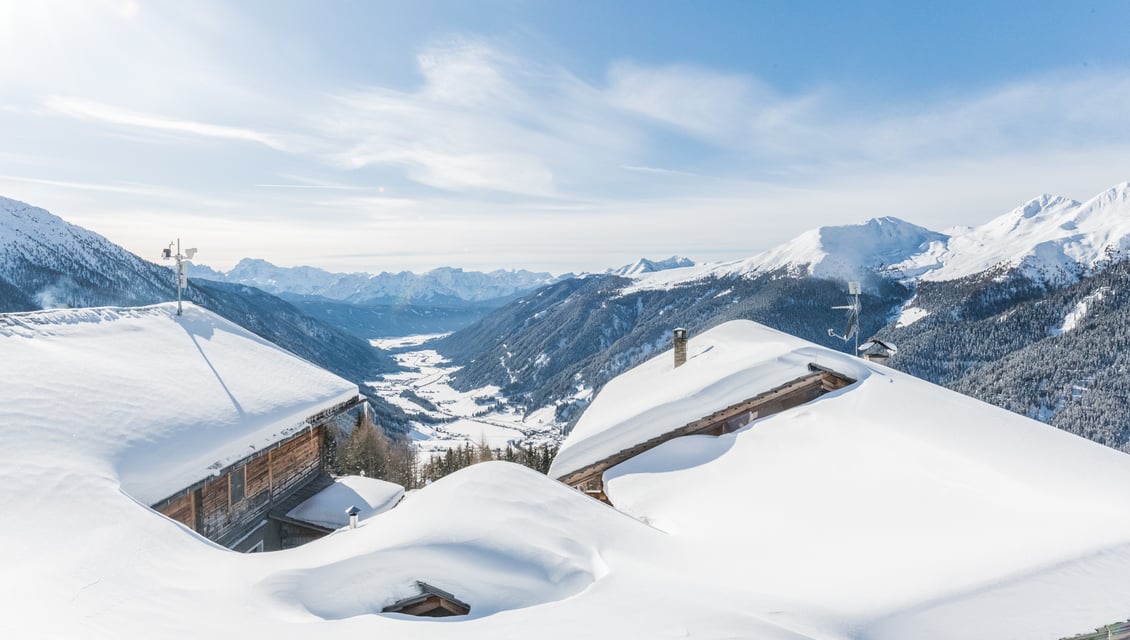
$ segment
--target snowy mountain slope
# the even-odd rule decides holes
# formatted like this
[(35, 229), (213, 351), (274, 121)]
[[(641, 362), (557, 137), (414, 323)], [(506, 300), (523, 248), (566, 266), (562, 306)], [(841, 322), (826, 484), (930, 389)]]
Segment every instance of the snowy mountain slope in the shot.
[(1130, 366), (1130, 295), (1130, 261), (1122, 261), (1062, 288), (1050, 290), (1021, 279), (920, 283), (913, 307), (931, 311), (907, 326), (887, 326), (879, 336), (896, 343), (901, 349), (890, 362), (891, 366), (1115, 448), (1130, 453), (1130, 383), (1125, 374)]
[(699, 436), (675, 439), (605, 472), (605, 491), (618, 507), (698, 549), (703, 564), (727, 565), (727, 575), (744, 576), (758, 590), (790, 602), (788, 614), (810, 616), (862, 638), (1061, 637), (1124, 618), (1130, 597), (1130, 499), (1121, 488), (1130, 480), (1130, 457), (883, 367), (830, 351), (752, 323), (734, 321), (690, 339), (687, 365), (673, 369), (671, 352), (664, 353), (612, 381), (600, 392), (562, 448), (551, 476), (619, 450), (625, 442), (644, 440), (692, 415), (704, 415), (725, 405), (743, 384), (751, 396), (813, 361), (859, 379), (856, 384), (721, 437)]
[(1060, 197), (1043, 195), (983, 225), (955, 235), (946, 243), (938, 243), (921, 255), (913, 257), (897, 266), (911, 273), (920, 272), (922, 279), (933, 281), (955, 280), (995, 269), (1014, 269), (1034, 280), (1056, 283), (1071, 282), (1106, 262), (1124, 260), (1130, 248), (1130, 181), (1118, 185), (1082, 203)]
[[(94, 233), (65, 221), (44, 210), (0, 196), (0, 278), (19, 290), (39, 308), (66, 306), (125, 305), (149, 303), (168, 298), (172, 290), (170, 272), (143, 260)], [(30, 310), (19, 304), (9, 305), (0, 297), (0, 311)]]
[(644, 258), (642, 258), (633, 263), (616, 268), (611, 268), (605, 271), (605, 274), (621, 276), (633, 276), (642, 274), (679, 268), (692, 267), (695, 263), (689, 259), (677, 256), (673, 256), (663, 260), (654, 261)]
[(712, 263), (639, 276), (631, 290), (666, 289), (709, 278), (750, 277), (780, 270), (799, 277), (808, 276), (846, 281), (853, 280), (873, 281), (879, 271), (891, 265), (904, 262), (928, 250), (931, 244), (945, 241), (947, 236), (892, 217), (871, 219), (863, 224), (824, 227), (803, 233), (787, 243), (745, 259), (720, 263)]
[[(697, 333), (722, 322), (738, 318), (753, 319), (828, 346), (844, 345), (843, 341), (828, 336), (827, 329), (843, 327), (843, 312), (831, 307), (843, 304), (843, 284), (821, 279), (780, 278), (769, 275), (702, 281), (667, 290), (629, 290), (634, 280), (604, 275), (563, 281), (526, 296), (495, 311), (481, 321), (437, 342), (436, 349), (463, 367), (453, 375), (453, 387), (465, 391), (494, 384), (509, 400), (531, 412), (543, 407), (554, 407), (559, 419), (567, 423), (576, 416), (584, 401), (575, 398), (582, 389), (599, 390), (608, 380), (670, 345), (672, 328), (681, 326)], [(881, 329), (886, 315), (899, 307), (909, 294), (900, 284), (884, 280), (877, 283), (878, 292), (864, 295), (865, 305), (875, 312), (863, 318), (863, 330), (870, 333)]]
[[(844, 304), (845, 280), (861, 280), (864, 286), (863, 338), (879, 333), (904, 348), (895, 366), (908, 366), (910, 371), (937, 383), (952, 384), (971, 366), (990, 366), (1011, 348), (1034, 344), (1045, 337), (1047, 329), (1022, 315), (996, 323), (986, 319), (1014, 311), (1119, 264), (1130, 235), (1124, 232), (1130, 222), (1127, 182), (1083, 203), (1052, 197), (1041, 197), (980, 227), (937, 233), (888, 217), (858, 225), (820, 228), (752, 258), (634, 275), (617, 283), (554, 286), (512, 303), (440, 343), (439, 350), (463, 368), (455, 382), (469, 387), (493, 384), (525, 396), (528, 411), (555, 404), (565, 420), (577, 414), (570, 404), (578, 385), (598, 390), (607, 380), (667, 345), (672, 327), (685, 326), (695, 334), (730, 318), (752, 319), (827, 346), (845, 346), (826, 337), (829, 327), (842, 332), (843, 315), (830, 307)], [(1121, 448), (1128, 442), (1121, 427), (1076, 417), (1059, 425)], [(1038, 380), (1057, 376), (1046, 368), (1018, 377), (1033, 389), (1015, 389), (1027, 397), (1037, 392)], [(1078, 384), (1101, 373), (1093, 366), (1082, 367)], [(1000, 394), (979, 396), (1005, 405)], [(1124, 402), (1117, 416), (1130, 413), (1130, 402)], [(1110, 316), (1112, 306), (1095, 307)]]
[[(67, 222), (45, 210), (10, 199), (0, 198), (0, 312), (33, 310), (58, 307), (125, 306), (148, 305), (176, 298), (171, 269), (148, 262), (97, 234)], [(278, 298), (247, 287), (190, 280), (185, 297), (309, 360), (358, 382), (397, 368), (392, 360), (363, 341), (303, 313)]]
[(1058, 196), (1042, 195), (980, 226), (939, 233), (890, 217), (872, 219), (863, 224), (825, 227), (809, 231), (780, 246), (741, 260), (708, 264), (662, 272), (638, 274), (636, 289), (665, 289), (707, 278), (762, 274), (782, 269), (793, 275), (864, 281), (884, 274), (906, 280), (951, 281), (986, 272), (1012, 270), (1032, 279), (1058, 284), (1074, 281), (1078, 276), (1110, 262), (1125, 259), (1130, 249), (1130, 182), (1122, 183), (1082, 203)]
[(513, 271), (499, 270), (487, 273), (464, 271), (458, 268), (443, 267), (421, 274), (408, 272), (371, 274), (365, 273), (333, 273), (314, 267), (278, 267), (264, 260), (245, 258), (225, 274), (203, 266), (195, 266), (189, 275), (254, 286), (275, 295), (284, 293), (319, 297), (356, 304), (462, 302), (480, 302), (512, 297), (553, 281), (553, 275), (522, 270)]

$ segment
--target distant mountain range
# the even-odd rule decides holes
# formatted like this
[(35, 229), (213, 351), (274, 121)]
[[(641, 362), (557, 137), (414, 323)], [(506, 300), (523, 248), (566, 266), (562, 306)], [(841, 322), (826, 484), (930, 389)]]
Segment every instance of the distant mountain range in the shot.
[(280, 267), (260, 259), (245, 258), (229, 271), (220, 272), (204, 266), (193, 265), (188, 273), (195, 277), (254, 286), (268, 293), (315, 297), (357, 305), (412, 304), (439, 304), (480, 303), (511, 298), (557, 280), (552, 274), (517, 270), (498, 270), (487, 273), (444, 267), (421, 274), (404, 271), (397, 273), (334, 273), (310, 266)]
[[(420, 274), (405, 271), (396, 273), (335, 273), (309, 266), (280, 267), (260, 259), (245, 258), (229, 271), (221, 272), (202, 265), (190, 265), (189, 274), (196, 278), (252, 286), (284, 298), (306, 313), (366, 339), (378, 337), (446, 333), (468, 326), (514, 298), (549, 284), (574, 277), (572, 273), (556, 277), (549, 273), (523, 270), (465, 271), (459, 268), (443, 267)], [(673, 257), (657, 261), (645, 259), (607, 271), (622, 275), (634, 275), (694, 265), (686, 258)]]
[(794, 276), (807, 276), (843, 280), (893, 279), (905, 282), (956, 280), (993, 270), (1014, 273), (1051, 285), (1069, 283), (1106, 265), (1125, 259), (1130, 246), (1130, 182), (1120, 184), (1082, 203), (1061, 197), (1044, 194), (981, 226), (936, 232), (893, 217), (876, 218), (858, 225), (824, 227), (806, 232), (778, 247), (744, 259), (700, 265), (689, 269), (675, 269), (640, 278), (635, 288), (662, 288), (710, 278), (749, 276), (783, 270)]
[(673, 269), (691, 267), (696, 264), (689, 259), (677, 256), (673, 256), (664, 260), (653, 261), (645, 258), (642, 258), (633, 263), (616, 268), (607, 269), (606, 273), (611, 275), (626, 276), (633, 276), (647, 273), (651, 273)]
[(438, 349), (462, 365), (454, 384), (466, 389), (492, 384), (531, 410), (555, 405), (561, 420), (575, 419), (594, 390), (619, 373), (669, 346), (671, 329), (681, 325), (697, 332), (731, 318), (753, 319), (821, 344), (850, 351), (851, 345), (828, 335), (828, 329), (842, 330), (843, 314), (830, 307), (844, 304), (847, 280), (863, 283), (862, 337), (881, 336), (900, 347), (890, 365), (1130, 452), (1130, 291), (1130, 183), (1122, 183), (1082, 203), (1044, 194), (983, 225), (937, 232), (894, 218), (878, 218), (862, 224), (819, 228), (747, 259), (623, 275), (607, 274), (560, 282), (516, 300), (441, 342)]

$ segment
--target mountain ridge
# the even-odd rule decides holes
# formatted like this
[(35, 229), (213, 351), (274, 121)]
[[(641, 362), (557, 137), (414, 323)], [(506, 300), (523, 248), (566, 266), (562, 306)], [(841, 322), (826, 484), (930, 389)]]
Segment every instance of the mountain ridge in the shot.
[(276, 295), (283, 293), (319, 297), (340, 302), (365, 305), (395, 303), (449, 303), (459, 301), (477, 303), (499, 299), (508, 299), (556, 280), (552, 273), (523, 270), (497, 270), (489, 272), (467, 271), (457, 267), (442, 267), (420, 274), (407, 271), (372, 273), (361, 272), (337, 273), (311, 266), (281, 267), (259, 258), (245, 258), (225, 273), (200, 265), (193, 265), (188, 274), (198, 277), (254, 286)]
[[(692, 336), (729, 319), (751, 319), (822, 345), (850, 352), (855, 343), (831, 338), (826, 331), (843, 327), (844, 283), (848, 274), (863, 282), (861, 337), (879, 336), (900, 347), (890, 365), (1117, 448), (1130, 451), (1130, 402), (1118, 377), (1099, 371), (1097, 349), (1125, 350), (1130, 337), (1118, 327), (1130, 326), (1130, 312), (1115, 302), (1126, 299), (1118, 274), (1130, 269), (1123, 247), (1130, 245), (1130, 183), (1123, 183), (1082, 203), (1057, 196), (1039, 196), (979, 227), (939, 233), (893, 218), (809, 231), (777, 248), (748, 259), (628, 276), (591, 276), (587, 285), (543, 289), (499, 309), (483, 320), (438, 342), (437, 349), (463, 368), (454, 374), (453, 384), (462, 390), (493, 384), (529, 411), (555, 405), (559, 419), (570, 425), (584, 408), (583, 390), (596, 391), (613, 376), (670, 345), (672, 327), (689, 327)], [(836, 256), (836, 247), (855, 249), (858, 234), (871, 235), (867, 247), (886, 247), (859, 260), (858, 250)], [(1042, 355), (1051, 346), (1075, 367), (1070, 376), (1057, 371), (1057, 360)], [(570, 346), (587, 340), (598, 341), (596, 350)], [(1089, 407), (1104, 407), (1109, 419), (1091, 415)], [(1063, 265), (1064, 256), (1080, 256), (1086, 262)], [(1056, 389), (1038, 389), (1041, 380), (1056, 380)], [(842, 272), (844, 263), (865, 269), (850, 274)], [(1082, 406), (1072, 388), (1087, 388)], [(921, 275), (948, 272), (954, 277), (931, 279)], [(1028, 232), (1010, 238), (1008, 230), (1018, 227)], [(841, 268), (821, 271), (823, 261)], [(1050, 257), (1043, 251), (1049, 241), (1055, 250)], [(984, 268), (965, 276), (970, 264)], [(909, 261), (891, 264), (901, 253)]]

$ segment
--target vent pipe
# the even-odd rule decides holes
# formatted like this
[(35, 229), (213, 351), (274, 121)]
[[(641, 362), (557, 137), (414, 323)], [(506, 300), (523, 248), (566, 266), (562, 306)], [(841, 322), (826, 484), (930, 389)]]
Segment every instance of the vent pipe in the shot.
[(349, 517), (349, 529), (356, 529), (358, 526), (358, 518), (360, 511), (359, 507), (354, 506), (350, 506), (346, 511), (346, 513)]
[(687, 357), (687, 330), (684, 328), (676, 328), (673, 333), (674, 353), (674, 367), (678, 367), (686, 363)]

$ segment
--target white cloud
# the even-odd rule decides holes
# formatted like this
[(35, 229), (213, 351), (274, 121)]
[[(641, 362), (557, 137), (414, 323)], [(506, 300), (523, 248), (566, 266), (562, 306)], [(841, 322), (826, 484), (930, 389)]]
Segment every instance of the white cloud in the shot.
[(172, 133), (257, 143), (282, 151), (292, 150), (294, 146), (286, 143), (281, 136), (272, 135), (248, 128), (219, 125), (142, 113), (88, 100), (55, 96), (47, 99), (44, 106), (48, 109), (59, 114), (71, 117), (110, 124)]
[[(328, 260), (334, 255), (370, 256), (338, 268), (367, 269), (456, 265), (599, 269), (640, 257), (686, 253), (698, 259), (740, 257), (769, 247), (811, 227), (894, 214), (930, 226), (981, 222), (1044, 190), (1082, 198), (1129, 177), (1130, 150), (1130, 77), (1116, 70), (1025, 78), (976, 91), (884, 101), (835, 84), (799, 92), (771, 86), (755, 76), (682, 64), (656, 65), (620, 60), (585, 78), (553, 62), (533, 60), (499, 42), (465, 36), (424, 48), (414, 58), (416, 76), (394, 85), (360, 77), (257, 75), (257, 66), (202, 37), (213, 27), (258, 45), (265, 43), (244, 20), (227, 29), (224, 9), (212, 7), (194, 18), (192, 35), (175, 31), (172, 16), (164, 15), (155, 36), (185, 45), (183, 53), (162, 49), (157, 63), (140, 59), (144, 80), (131, 80), (126, 70), (106, 82), (52, 83), (52, 69), (66, 69), (58, 59), (34, 82), (49, 92), (0, 110), (0, 126), (13, 133), (36, 127), (59, 129), (39, 136), (10, 136), (0, 157), (0, 174), (41, 176), (38, 183), (4, 180), (7, 185), (65, 190), (70, 214), (88, 211), (114, 217), (114, 229), (152, 246), (154, 230), (209, 220), (205, 237), (218, 266), (249, 254), (248, 237), (277, 262)], [(128, 69), (137, 51), (100, 52), (102, 69)], [(152, 25), (167, 8), (143, 4), (127, 23)], [(209, 200), (209, 209), (196, 211), (193, 193)], [(54, 164), (32, 168), (32, 157), (50, 158)], [(228, 142), (224, 145), (192, 144), (199, 138)], [(168, 206), (154, 206), (167, 190)]]

